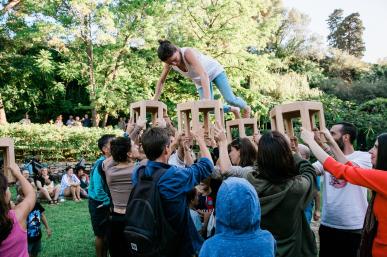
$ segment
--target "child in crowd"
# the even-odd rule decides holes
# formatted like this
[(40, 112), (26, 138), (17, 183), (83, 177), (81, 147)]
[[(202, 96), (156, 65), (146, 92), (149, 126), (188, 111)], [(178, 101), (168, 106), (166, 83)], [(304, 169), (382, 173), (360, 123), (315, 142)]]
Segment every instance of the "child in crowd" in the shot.
[(197, 189), (199, 193), (199, 200), (198, 209), (201, 210), (206, 211), (210, 211), (214, 210), (215, 206), (215, 205), (214, 201), (215, 197), (213, 193), (210, 184), (210, 180), (212, 179), (208, 178), (204, 180), (197, 186)]
[[(207, 238), (207, 229), (209, 218), (212, 212), (205, 212), (199, 213), (196, 208), (198, 206), (199, 202), (198, 192), (196, 188), (194, 188), (189, 192), (187, 194), (187, 199), (190, 211), (190, 214), (193, 221), (196, 229), (198, 232), (202, 237), (203, 238)], [(204, 221), (203, 223), (202, 221), (202, 217)]]
[[(28, 252), (30, 257), (37, 257), (39, 253), (40, 253), (42, 249), (41, 242), (42, 235), (41, 228), (41, 222), (45, 226), (46, 232), (49, 238), (51, 236), (52, 232), (48, 224), (47, 219), (44, 213), (45, 209), (40, 203), (36, 202), (34, 207), (28, 215), (26, 223), (27, 225)], [(18, 202), (22, 202), (24, 198), (23, 192), (20, 187), (18, 193), (20, 198)]]

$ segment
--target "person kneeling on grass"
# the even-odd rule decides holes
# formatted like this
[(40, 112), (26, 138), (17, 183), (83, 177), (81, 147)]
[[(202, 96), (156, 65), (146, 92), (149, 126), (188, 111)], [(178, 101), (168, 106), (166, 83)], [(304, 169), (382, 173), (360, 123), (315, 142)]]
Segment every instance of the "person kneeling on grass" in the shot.
[(80, 192), (81, 188), (80, 187), (80, 181), (77, 177), (73, 172), (73, 168), (69, 166), (67, 167), (66, 168), (66, 173), (62, 176), (61, 185), (61, 191), (60, 195), (64, 195), (66, 197), (72, 196), (73, 200), (77, 202), (81, 201)]

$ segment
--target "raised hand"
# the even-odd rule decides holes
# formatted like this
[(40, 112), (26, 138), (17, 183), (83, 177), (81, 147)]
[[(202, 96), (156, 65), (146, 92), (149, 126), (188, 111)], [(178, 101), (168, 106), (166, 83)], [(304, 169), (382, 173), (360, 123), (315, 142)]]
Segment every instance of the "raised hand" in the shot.
[(136, 123), (136, 125), (143, 129), (144, 129), (146, 125), (146, 121), (147, 122), (145, 117), (140, 116), (139, 118), (138, 116), (138, 119)]
[(19, 166), (15, 163), (14, 163), (10, 165), (9, 168), (10, 169), (13, 176), (17, 178), (20, 176), (22, 176)]
[(219, 122), (216, 122), (215, 126), (213, 126), (214, 138), (217, 143), (226, 142), (227, 142), (227, 139), (226, 134), (224, 129)]
[(329, 144), (335, 143), (335, 141), (330, 132), (327, 128), (324, 128), (322, 131), (323, 134), (327, 140)]
[(256, 132), (258, 133), (254, 133), (253, 136), (253, 140), (258, 146), (259, 142), (259, 141), (262, 136), (260, 133), (261, 132)]
[(311, 131), (307, 130), (306, 129), (302, 127), (301, 130), (301, 138), (305, 143), (309, 145), (311, 142), (315, 141), (315, 133)]
[(156, 127), (165, 128), (166, 128), (167, 124), (164, 118), (158, 118), (156, 121)]

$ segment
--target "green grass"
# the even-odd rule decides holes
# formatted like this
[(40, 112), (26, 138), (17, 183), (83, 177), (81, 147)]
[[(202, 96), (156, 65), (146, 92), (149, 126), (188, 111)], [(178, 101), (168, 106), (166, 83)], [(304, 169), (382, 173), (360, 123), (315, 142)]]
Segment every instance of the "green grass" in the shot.
[[(48, 239), (43, 223), (42, 226), (42, 251), (39, 257), (95, 257), (94, 239), (94, 235), (92, 230), (90, 218), (88, 210), (87, 199), (80, 202), (67, 201), (58, 205), (49, 205), (44, 203), (42, 204), (45, 209), (45, 214), (52, 232), (52, 236)], [(11, 188), (12, 196), (16, 197), (14, 187)]]

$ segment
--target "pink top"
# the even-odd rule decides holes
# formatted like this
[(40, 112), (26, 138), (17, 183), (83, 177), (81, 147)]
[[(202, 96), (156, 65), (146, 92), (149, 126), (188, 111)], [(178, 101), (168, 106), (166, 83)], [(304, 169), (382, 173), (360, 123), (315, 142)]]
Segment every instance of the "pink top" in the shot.
[(0, 256), (15, 257), (28, 257), (28, 255), (27, 231), (22, 228), (19, 223), (16, 217), (15, 212), (14, 210), (10, 210), (9, 213), (9, 217), (12, 219), (13, 225), (12, 229), (10, 233), (6, 239), (0, 244)]

